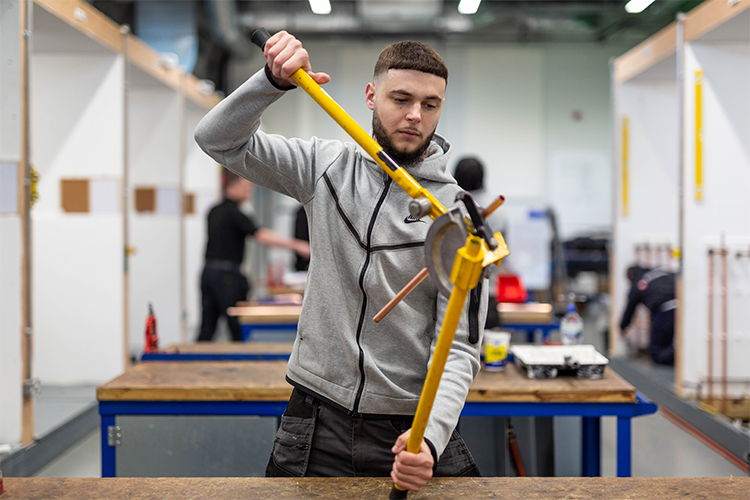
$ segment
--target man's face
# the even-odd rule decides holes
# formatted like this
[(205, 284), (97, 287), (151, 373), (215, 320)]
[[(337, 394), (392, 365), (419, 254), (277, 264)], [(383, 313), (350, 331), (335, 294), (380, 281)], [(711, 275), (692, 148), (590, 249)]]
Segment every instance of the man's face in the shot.
[(407, 166), (421, 161), (435, 131), (440, 117), (446, 86), (446, 80), (435, 75), (414, 70), (398, 70), (392, 69), (377, 78), (375, 84), (369, 83), (366, 88), (366, 99), (368, 107), (373, 111), (373, 136), (393, 159), (402, 166)]

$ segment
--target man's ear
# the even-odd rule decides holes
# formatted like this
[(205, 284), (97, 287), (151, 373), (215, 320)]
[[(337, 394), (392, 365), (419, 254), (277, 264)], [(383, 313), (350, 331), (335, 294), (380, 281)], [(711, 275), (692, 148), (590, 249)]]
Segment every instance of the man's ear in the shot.
[(367, 105), (370, 110), (373, 110), (375, 105), (374, 101), (375, 97), (375, 87), (373, 83), (368, 83), (365, 90), (366, 100)]

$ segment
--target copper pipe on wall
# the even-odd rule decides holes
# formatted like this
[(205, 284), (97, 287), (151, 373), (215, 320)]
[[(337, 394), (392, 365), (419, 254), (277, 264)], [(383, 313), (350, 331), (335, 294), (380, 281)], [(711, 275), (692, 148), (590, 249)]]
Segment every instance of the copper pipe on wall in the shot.
[(727, 407), (727, 366), (728, 344), (728, 309), (727, 276), (727, 258), (729, 251), (723, 244), (720, 250), (721, 262), (721, 296), (722, 302), (721, 306), (722, 322), (722, 338), (721, 336), (722, 352), (721, 384), (722, 394), (722, 413), (726, 415)]
[(714, 292), (713, 288), (714, 278), (714, 250), (709, 247), (708, 254), (708, 299), (707, 348), (707, 379), (708, 383), (707, 394), (707, 399), (712, 405), (713, 391), (713, 315), (714, 307), (713, 300)]
[(636, 244), (635, 247), (635, 261), (636, 265), (641, 266), (642, 266), (643, 263), (642, 258), (642, 245), (640, 244)]

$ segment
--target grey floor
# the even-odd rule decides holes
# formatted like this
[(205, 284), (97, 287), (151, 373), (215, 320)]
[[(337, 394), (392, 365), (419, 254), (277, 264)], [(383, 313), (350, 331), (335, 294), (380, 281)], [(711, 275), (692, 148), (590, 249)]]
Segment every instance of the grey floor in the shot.
[[(716, 477), (743, 476), (747, 473), (662, 415), (658, 413), (633, 419), (632, 424), (633, 453), (632, 475), (636, 477)], [(53, 388), (37, 400), (36, 409), (37, 435), (46, 432), (88, 406), (95, 403), (95, 390), (91, 386), (74, 388)], [(34, 477), (97, 477), (101, 476), (100, 441), (99, 428), (83, 439), (37, 473)], [(603, 329), (607, 326), (601, 315), (606, 313), (607, 304), (592, 303), (586, 308), (584, 342), (594, 344), (600, 352), (606, 352)], [(608, 477), (616, 476), (616, 419), (605, 417), (602, 421), (602, 475)], [(654, 366), (647, 360), (643, 360), (644, 368), (652, 370), (654, 376), (672, 384), (673, 374), (669, 368)], [(577, 460), (580, 454), (571, 450), (571, 460)]]

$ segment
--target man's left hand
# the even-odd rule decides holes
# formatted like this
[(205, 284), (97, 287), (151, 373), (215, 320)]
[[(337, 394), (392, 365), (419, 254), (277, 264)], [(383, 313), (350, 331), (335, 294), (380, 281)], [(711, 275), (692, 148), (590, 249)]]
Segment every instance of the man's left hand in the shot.
[(429, 447), (423, 439), (421, 443), (419, 453), (415, 454), (406, 451), (406, 446), (411, 428), (399, 436), (396, 442), (392, 448), (392, 452), (396, 454), (391, 474), (391, 476), (395, 484), (403, 488), (414, 491), (418, 491), (425, 486), (431, 477), (434, 463), (433, 457)]

